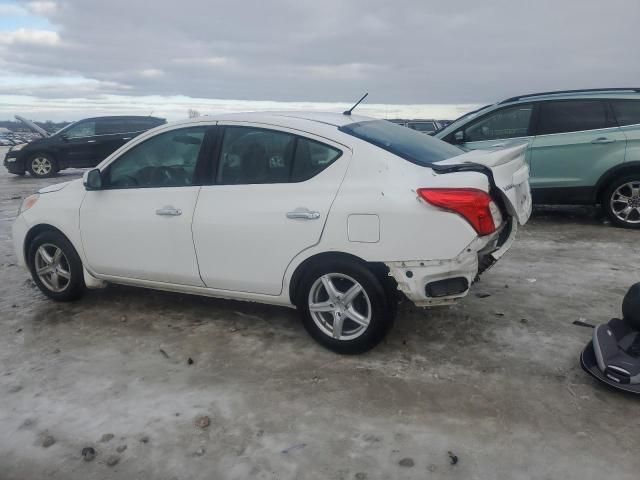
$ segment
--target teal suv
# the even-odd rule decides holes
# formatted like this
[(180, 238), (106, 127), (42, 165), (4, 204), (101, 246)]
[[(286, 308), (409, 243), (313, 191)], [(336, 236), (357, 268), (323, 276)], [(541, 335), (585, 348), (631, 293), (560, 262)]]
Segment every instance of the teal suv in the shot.
[(523, 142), (528, 142), (526, 157), (530, 168), (533, 202), (540, 204), (601, 204), (613, 223), (627, 228), (640, 228), (640, 88), (613, 88), (548, 92), (514, 97), (467, 114), (434, 135), (436, 137), (467, 150), (480, 149), (496, 149)]

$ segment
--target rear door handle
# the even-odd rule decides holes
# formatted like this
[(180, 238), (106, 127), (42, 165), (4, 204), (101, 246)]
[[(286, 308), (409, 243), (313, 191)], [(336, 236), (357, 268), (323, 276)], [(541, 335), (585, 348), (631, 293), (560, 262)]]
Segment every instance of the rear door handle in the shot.
[(125, 137), (121, 139), (127, 141), (131, 139), (133, 137)]
[(156, 210), (156, 215), (167, 216), (178, 216), (182, 214), (182, 210), (171, 206), (166, 206)]
[(301, 219), (312, 220), (320, 218), (320, 213), (316, 211), (310, 211), (306, 210), (299, 209), (301, 210), (296, 210), (286, 213), (286, 217), (290, 219)]
[(88, 140), (87, 143), (94, 143), (97, 141), (95, 140)]
[(606, 137), (599, 137), (591, 141), (592, 144), (607, 144), (612, 143), (616, 141), (615, 139), (611, 139)]

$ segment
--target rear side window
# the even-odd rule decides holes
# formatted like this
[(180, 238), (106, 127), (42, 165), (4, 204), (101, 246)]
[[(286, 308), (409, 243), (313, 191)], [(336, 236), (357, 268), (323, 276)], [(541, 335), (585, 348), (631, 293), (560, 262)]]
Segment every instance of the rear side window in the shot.
[(488, 115), (471, 124), (464, 129), (464, 141), (468, 142), (514, 138), (527, 136), (529, 133), (529, 127), (533, 109), (533, 105), (520, 105), (504, 108)]
[(611, 103), (619, 126), (640, 124), (640, 100), (613, 100)]
[(411, 162), (423, 166), (429, 166), (433, 163), (465, 153), (461, 149), (443, 141), (408, 128), (383, 120), (372, 120), (345, 125), (338, 129), (343, 132), (377, 146)]
[(321, 143), (284, 132), (266, 129), (246, 127), (225, 127), (216, 178), (217, 184), (258, 184), (300, 182), (307, 180), (318, 174), (336, 160), (341, 155), (340, 151)]
[(540, 115), (538, 129), (538, 135), (583, 131), (605, 128), (612, 126), (607, 117), (605, 102), (594, 100), (572, 100), (567, 101), (542, 102), (540, 105)]
[(96, 121), (96, 135), (107, 135), (111, 134), (124, 133), (130, 130), (126, 130), (128, 128), (124, 120), (118, 119), (105, 119)]

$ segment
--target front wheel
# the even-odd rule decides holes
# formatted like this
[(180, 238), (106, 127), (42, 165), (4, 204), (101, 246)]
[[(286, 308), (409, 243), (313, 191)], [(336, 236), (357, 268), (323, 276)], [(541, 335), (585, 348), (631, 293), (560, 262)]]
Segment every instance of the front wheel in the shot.
[(41, 153), (33, 156), (29, 159), (28, 163), (28, 167), (30, 174), (34, 177), (41, 178), (48, 177), (54, 175), (57, 171), (57, 166), (55, 160), (50, 156), (46, 154)]
[(335, 260), (311, 268), (301, 280), (297, 305), (301, 312), (305, 328), (314, 339), (327, 348), (338, 353), (347, 354), (355, 354), (364, 352), (372, 348), (382, 340), (393, 323), (395, 310), (391, 304), (392, 300), (377, 277), (364, 265), (355, 261)]
[(613, 223), (621, 227), (639, 229), (640, 227), (640, 174), (636, 174), (615, 179), (604, 193), (602, 200), (602, 204), (608, 216)]
[(45, 295), (57, 301), (70, 301), (79, 298), (83, 293), (85, 288), (84, 279), (84, 274), (81, 260), (72, 244), (59, 232), (49, 231), (38, 235), (30, 245), (28, 255), (28, 263), (34, 282)]

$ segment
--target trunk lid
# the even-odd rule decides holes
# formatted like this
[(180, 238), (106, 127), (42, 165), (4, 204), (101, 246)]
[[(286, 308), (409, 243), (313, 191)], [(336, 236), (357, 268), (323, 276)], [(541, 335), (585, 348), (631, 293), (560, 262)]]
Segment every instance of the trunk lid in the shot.
[(452, 158), (434, 163), (431, 168), (437, 173), (443, 174), (461, 171), (478, 171), (487, 175), (493, 187), (500, 192), (506, 208), (509, 214), (517, 219), (522, 226), (529, 220), (532, 208), (532, 201), (529, 180), (529, 169), (525, 159), (525, 152), (527, 148), (527, 144), (492, 151), (474, 150)]

